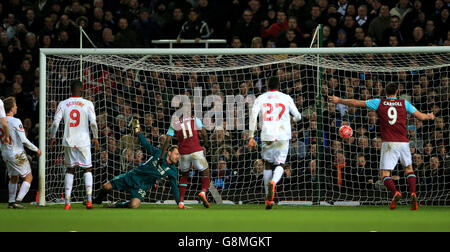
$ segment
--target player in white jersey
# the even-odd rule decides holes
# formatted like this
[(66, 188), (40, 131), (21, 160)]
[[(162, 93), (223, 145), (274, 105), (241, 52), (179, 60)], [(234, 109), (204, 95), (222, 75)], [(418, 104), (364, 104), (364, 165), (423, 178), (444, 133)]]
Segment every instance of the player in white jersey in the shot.
[[(28, 192), (33, 178), (32, 176), (30, 164), (25, 151), (24, 146), (33, 151), (37, 152), (40, 157), (41, 151), (27, 139), (21, 120), (13, 117), (17, 112), (17, 107), (15, 97), (8, 97), (4, 102), (6, 114), (6, 118), (9, 128), (9, 136), (7, 144), (0, 143), (0, 148), (2, 155), (2, 157), (6, 164), (8, 175), (10, 179), (8, 187), (9, 193), (8, 208), (15, 209), (23, 209), (21, 202)], [(18, 193), (17, 195), (17, 186), (19, 181), (19, 177), (23, 178), (23, 182)], [(2, 141), (6, 138), (6, 134), (1, 134), (0, 137)]]
[(257, 127), (258, 114), (262, 123), (261, 134), (262, 148), (261, 152), (262, 158), (265, 162), (264, 181), (266, 196), (266, 209), (272, 209), (276, 185), (279, 181), (284, 173), (284, 164), (288, 155), (289, 145), (289, 141), (291, 138), (291, 113), (295, 122), (300, 121), (302, 117), (293, 100), (289, 95), (279, 92), (280, 85), (278, 77), (273, 77), (269, 80), (268, 87), (269, 91), (261, 95), (255, 100), (250, 117), (250, 136), (249, 144), (254, 147), (257, 143), (254, 139), (254, 133)]
[(56, 134), (61, 120), (64, 120), (64, 131), (63, 142), (65, 157), (65, 164), (67, 168), (65, 178), (65, 204), (64, 209), (71, 210), (71, 195), (75, 170), (77, 166), (85, 169), (84, 178), (87, 197), (86, 209), (93, 209), (92, 200), (92, 190), (93, 180), (91, 168), (92, 167), (91, 154), (91, 139), (89, 129), (90, 126), (93, 136), (92, 143), (96, 151), (99, 149), (98, 134), (98, 128), (96, 120), (96, 116), (93, 103), (85, 99), (81, 98), (83, 87), (81, 81), (73, 81), (71, 87), (72, 97), (59, 103), (51, 129), (51, 133), (50, 150), (54, 147), (56, 140)]
[(9, 129), (8, 124), (6, 119), (6, 115), (3, 102), (0, 98), (0, 120), (1, 124), (0, 131), (0, 136), (4, 136), (2, 137), (0, 137), (0, 139), (1, 143), (6, 144), (9, 142)]

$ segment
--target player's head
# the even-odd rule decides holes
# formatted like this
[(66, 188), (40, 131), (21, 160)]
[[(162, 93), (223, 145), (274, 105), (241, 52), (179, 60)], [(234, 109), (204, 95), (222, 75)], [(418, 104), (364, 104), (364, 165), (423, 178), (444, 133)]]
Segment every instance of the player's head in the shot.
[(4, 100), (3, 99), (4, 107), (6, 114), (10, 114), (15, 115), (17, 112), (17, 105), (15, 97), (9, 97)]
[(389, 97), (396, 97), (398, 93), (398, 83), (388, 83), (386, 87), (386, 95)]
[(280, 86), (279, 78), (275, 76), (273, 77), (271, 77), (268, 82), (268, 90), (270, 91), (279, 90)]
[(71, 91), (72, 95), (77, 96), (81, 96), (83, 88), (83, 86), (82, 82), (78, 80), (74, 80), (73, 82), (72, 80), (71, 87)]
[(179, 149), (178, 151), (178, 146), (174, 145), (172, 147), (171, 145), (168, 149), (167, 159), (168, 163), (173, 164), (174, 164), (178, 163), (180, 156)]

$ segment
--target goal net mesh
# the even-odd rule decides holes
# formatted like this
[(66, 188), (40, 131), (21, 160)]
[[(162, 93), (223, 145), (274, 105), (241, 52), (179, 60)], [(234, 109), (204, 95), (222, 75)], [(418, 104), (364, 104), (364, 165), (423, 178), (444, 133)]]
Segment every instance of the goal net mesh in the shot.
[[(407, 123), (414, 170), (418, 178), (417, 188), (420, 204), (437, 205), (448, 204), (450, 187), (449, 130), (449, 78), (450, 54), (416, 54), (287, 55), (257, 55), (173, 56), (100, 55), (78, 56), (47, 56), (47, 129), (51, 125), (57, 104), (70, 96), (70, 82), (81, 77), (85, 87), (84, 98), (91, 100), (95, 106), (99, 128), (100, 151), (93, 151), (94, 196), (104, 182), (137, 166), (150, 158), (127, 126), (131, 118), (139, 118), (146, 138), (155, 146), (161, 147), (170, 124), (171, 117), (179, 108), (172, 104), (173, 98), (183, 94), (189, 97), (196, 109), (196, 116), (203, 120), (211, 145), (205, 152), (211, 171), (211, 183), (224, 200), (247, 203), (264, 203), (264, 191), (259, 138), (256, 150), (248, 146), (249, 109), (254, 98), (266, 91), (266, 81), (272, 76), (278, 76), (281, 82), (281, 91), (292, 96), (304, 120), (294, 125), (285, 174), (277, 187), (276, 202), (358, 201), (363, 204), (384, 204), (390, 201), (391, 196), (380, 180), (379, 173), (381, 138), (376, 113), (367, 109), (356, 109), (328, 103), (329, 95), (365, 100), (385, 97), (384, 89), (389, 82), (400, 83), (400, 97), (409, 101), (424, 113), (434, 112), (437, 120), (420, 122), (409, 115)], [(64, 195), (64, 148), (60, 145), (46, 153), (46, 200), (57, 203)], [(159, 202), (173, 199), (168, 181), (160, 180), (145, 198), (149, 202)], [(193, 200), (201, 188), (201, 179), (197, 171), (191, 170), (185, 200)], [(72, 196), (72, 201), (83, 200), (85, 195), (81, 168), (76, 175)], [(408, 193), (409, 189), (401, 164), (393, 172), (392, 176), (399, 190)], [(354, 135), (345, 141), (339, 137), (338, 130), (341, 125), (351, 125)], [(107, 199), (111, 201), (128, 200), (127, 192), (115, 192)], [(57, 136), (61, 145), (62, 125)], [(208, 193), (211, 202), (216, 200)]]

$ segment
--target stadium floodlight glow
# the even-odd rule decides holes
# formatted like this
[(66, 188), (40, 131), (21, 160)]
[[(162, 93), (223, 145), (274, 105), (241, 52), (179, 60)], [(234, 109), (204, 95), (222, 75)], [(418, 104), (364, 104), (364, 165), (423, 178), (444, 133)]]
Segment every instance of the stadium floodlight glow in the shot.
[[(134, 155), (138, 147), (121, 127), (122, 120), (129, 120), (127, 109), (131, 109), (131, 115), (140, 117), (143, 125), (145, 120), (153, 120), (159, 131), (149, 132), (147, 136), (156, 144), (159, 137), (167, 132), (170, 121), (165, 119), (176, 111), (176, 107), (171, 107), (172, 98), (179, 94), (190, 97), (200, 116), (212, 125), (208, 132), (215, 144), (207, 154), (213, 173), (221, 156), (227, 156), (231, 181), (212, 177), (212, 184), (219, 188), (222, 199), (234, 202), (255, 203), (264, 202), (261, 174), (257, 169), (259, 155), (245, 149), (245, 139), (248, 122), (248, 108), (251, 104), (251, 95), (256, 96), (264, 90), (265, 80), (272, 75), (279, 75), (282, 85), (282, 89), (294, 98), (300, 111), (308, 121), (297, 126), (298, 141), (292, 147), (289, 175), (281, 183), (277, 192), (278, 200), (285, 202), (313, 202), (316, 197), (321, 201), (354, 201), (370, 204), (384, 204), (388, 199), (386, 189), (377, 182), (377, 166), (371, 166), (365, 174), (354, 173), (354, 167), (336, 168), (334, 164), (334, 147), (343, 151), (349, 163), (355, 162), (360, 150), (359, 144), (367, 139), (359, 135), (367, 126), (368, 115), (366, 110), (357, 120), (353, 121), (354, 139), (338, 141), (337, 133), (342, 119), (353, 120), (346, 108), (340, 106), (333, 112), (342, 114), (339, 119), (327, 117), (317, 107), (322, 101), (323, 96), (332, 91), (341, 96), (352, 95), (369, 98), (382, 94), (382, 87), (385, 83), (393, 81), (403, 84), (402, 98), (415, 99), (414, 84), (423, 82), (422, 78), (433, 85), (426, 85), (427, 98), (414, 105), (436, 105), (442, 110), (441, 116), (447, 123), (449, 119), (448, 108), (443, 107), (450, 97), (448, 83), (450, 60), (450, 47), (436, 46), (430, 47), (307, 48), (217, 49), (40, 49), (39, 147), (43, 154), (39, 159), (39, 205), (43, 206), (48, 202), (57, 202), (63, 192), (63, 176), (65, 171), (61, 158), (61, 146), (55, 150), (47, 150), (48, 126), (53, 118), (54, 105), (69, 97), (70, 80), (81, 79), (86, 87), (86, 98), (94, 101), (100, 123), (114, 135), (114, 140), (104, 134), (100, 140), (102, 149), (112, 159), (107, 167), (99, 169), (94, 166), (94, 180), (101, 183), (128, 168), (129, 150)], [(427, 204), (442, 204), (450, 199), (442, 181), (433, 182), (433, 178), (427, 173), (424, 178), (421, 199)], [(160, 181), (161, 186), (153, 190), (148, 200), (167, 201), (171, 195)], [(212, 108), (216, 97), (223, 97), (222, 116), (226, 118), (221, 125), (214, 125), (220, 119)], [(326, 144), (318, 157), (318, 166), (314, 168), (316, 157), (310, 156), (318, 144)], [(80, 180), (75, 180), (73, 199), (83, 200), (82, 190), (76, 190)], [(378, 159), (375, 146), (374, 152), (367, 153), (367, 161), (373, 164)], [(126, 194), (116, 193), (111, 196), (113, 201), (126, 199)], [(371, 144), (376, 145), (377, 139), (369, 131), (366, 136)], [(98, 153), (92, 157), (98, 164), (105, 154)], [(112, 153), (110, 146), (116, 143), (122, 151)], [(195, 96), (193, 89), (202, 86), (201, 95)], [(423, 152), (425, 138), (421, 143), (413, 142)], [(230, 128), (230, 124), (242, 126), (243, 122), (247, 127)], [(434, 134), (428, 126), (427, 137)], [(432, 103), (429, 97), (441, 97)], [(196, 194), (187, 190), (187, 198)], [(193, 174), (192, 183), (196, 183), (197, 175)], [(428, 180), (437, 184), (427, 187)], [(326, 112), (328, 103), (321, 106)], [(247, 109), (238, 108), (239, 103)], [(99, 190), (99, 183), (93, 187)], [(317, 135), (317, 130), (324, 131)]]

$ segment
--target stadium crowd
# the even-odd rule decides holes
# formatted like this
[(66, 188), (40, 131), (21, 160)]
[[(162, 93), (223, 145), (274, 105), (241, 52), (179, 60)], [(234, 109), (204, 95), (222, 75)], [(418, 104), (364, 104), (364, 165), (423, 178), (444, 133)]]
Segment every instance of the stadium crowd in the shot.
[[(16, 96), (19, 108), (18, 115), (30, 140), (38, 144), (39, 72), (39, 48), (80, 48), (80, 25), (91, 40), (83, 36), (84, 48), (150, 48), (157, 47), (151, 40), (166, 39), (226, 39), (229, 48), (260, 47), (309, 47), (317, 24), (324, 24), (324, 47), (425, 46), (450, 46), (449, 18), (450, 0), (433, 0), (431, 4), (422, 0), (387, 1), (383, 0), (231, 0), (227, 1), (201, 0), (55, 0), (33, 1), (9, 0), (0, 2), (0, 97)], [(170, 122), (167, 103), (174, 95), (183, 93), (201, 83), (211, 83), (203, 87), (207, 93), (238, 94), (260, 94), (265, 89), (258, 89), (255, 83), (244, 82), (227, 89), (223, 84), (231, 80), (215, 76), (191, 76), (156, 73), (144, 83), (135, 81), (134, 70), (115, 74), (122, 77), (123, 83), (105, 83), (101, 91), (88, 91), (86, 96), (95, 101), (104, 100), (106, 106), (98, 106), (98, 121), (103, 149), (97, 156), (94, 170), (110, 169), (109, 176), (117, 175), (117, 168), (110, 164), (120, 164), (120, 171), (126, 171), (145, 160), (145, 156), (127, 136), (129, 131), (127, 126), (131, 116), (138, 111), (147, 137), (156, 145), (162, 144)], [(324, 128), (319, 132), (317, 128), (317, 116), (312, 112), (294, 129), (289, 162), (291, 169), (287, 169), (282, 184), (290, 189), (302, 182), (316, 180), (317, 149), (323, 144), (327, 164), (327, 178), (334, 178), (328, 185), (335, 187), (365, 189), (374, 187), (378, 178), (379, 151), (381, 146), (376, 113), (362, 110), (343, 109), (332, 104), (326, 104), (322, 121)], [(435, 112), (437, 120), (429, 124), (413, 120), (408, 126), (415, 170), (423, 180), (423, 191), (434, 191), (433, 186), (448, 186), (450, 172), (449, 139), (449, 110), (448, 69), (443, 69), (440, 75), (425, 73), (407, 77), (412, 83), (403, 94), (412, 98), (411, 102), (423, 111)], [(227, 131), (225, 127), (210, 132), (211, 146), (207, 153), (213, 172), (213, 182), (221, 191), (247, 183), (259, 183), (258, 177), (262, 176), (258, 152), (247, 144), (248, 133), (244, 131)], [(339, 78), (331, 74), (325, 79), (323, 95), (338, 94), (361, 99), (383, 97), (384, 79)], [(314, 106), (314, 87), (286, 81), (282, 91), (292, 94), (301, 112)], [(354, 128), (355, 136), (343, 141), (336, 135), (336, 128), (346, 122)], [(61, 68), (52, 73), (57, 86), (68, 80), (67, 69)], [(60, 100), (55, 99), (50, 102), (49, 117)], [(250, 190), (260, 193), (264, 192), (262, 182)], [(316, 142), (320, 133), (324, 137), (323, 143)], [(1, 178), (0, 184), (5, 189), (6, 178)], [(295, 73), (296, 69), (287, 67), (286, 72)], [(97, 177), (99, 183), (111, 178)], [(263, 71), (274, 75), (281, 74), (275, 71)]]

